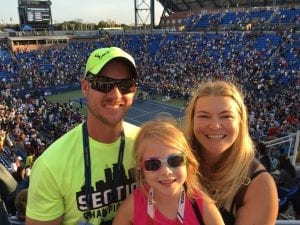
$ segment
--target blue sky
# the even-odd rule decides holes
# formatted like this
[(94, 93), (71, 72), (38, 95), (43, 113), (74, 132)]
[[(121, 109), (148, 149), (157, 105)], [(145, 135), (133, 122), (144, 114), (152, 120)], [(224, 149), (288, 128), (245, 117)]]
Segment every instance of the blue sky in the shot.
[[(114, 21), (118, 23), (123, 23), (129, 25), (133, 25), (135, 21), (134, 12), (134, 0), (52, 0), (52, 4), (51, 8), (53, 21), (54, 23), (59, 22), (74, 20), (80, 20), (83, 22), (97, 23), (102, 20), (105, 21), (110, 20)], [(18, 10), (18, 0), (0, 0), (0, 23), (10, 23), (12, 17), (12, 23), (19, 23)], [(156, 26), (158, 23), (163, 10), (161, 4), (156, 0), (154, 0), (155, 4)], [(145, 8), (145, 3), (150, 4), (150, 0), (135, 0), (140, 4), (138, 8)], [(145, 12), (140, 11), (140, 15), (142, 19), (148, 21), (150, 24), (150, 16), (147, 20), (147, 11)], [(138, 22), (141, 21), (138, 17)]]

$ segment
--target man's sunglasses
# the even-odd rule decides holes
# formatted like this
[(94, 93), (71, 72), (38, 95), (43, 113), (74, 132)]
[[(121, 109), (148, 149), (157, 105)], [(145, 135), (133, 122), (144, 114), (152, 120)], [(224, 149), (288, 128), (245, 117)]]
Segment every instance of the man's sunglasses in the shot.
[(165, 159), (161, 159), (157, 157), (152, 157), (143, 161), (143, 166), (144, 170), (148, 172), (152, 172), (156, 171), (160, 169), (163, 163), (166, 163), (169, 168), (176, 168), (182, 166), (184, 166), (186, 163), (186, 158), (184, 154), (171, 154)]
[(136, 91), (137, 84), (136, 80), (132, 79), (114, 79), (102, 76), (98, 77), (96, 78), (98, 79), (87, 79), (91, 84), (91, 88), (95, 90), (103, 93), (107, 93), (111, 91), (116, 85), (121, 93), (122, 94), (126, 94), (131, 93)]

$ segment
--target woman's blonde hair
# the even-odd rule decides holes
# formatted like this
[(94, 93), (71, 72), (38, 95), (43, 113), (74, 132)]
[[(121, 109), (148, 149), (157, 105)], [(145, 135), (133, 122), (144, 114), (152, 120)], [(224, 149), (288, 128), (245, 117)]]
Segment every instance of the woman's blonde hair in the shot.
[[(145, 190), (145, 178), (143, 170), (142, 162), (142, 158), (144, 151), (142, 143), (147, 139), (152, 138), (157, 140), (182, 152), (186, 156), (186, 160), (187, 178), (185, 184), (187, 196), (191, 198), (195, 197), (197, 195), (199, 196), (200, 191), (199, 176), (199, 166), (198, 162), (193, 153), (183, 133), (179, 128), (176, 122), (173, 118), (156, 118), (156, 119), (146, 122), (141, 126), (141, 129), (136, 138), (133, 150), (134, 167), (136, 170), (135, 172), (137, 184), (145, 194), (147, 194)], [(205, 197), (205, 192), (201, 191), (201, 192)]]
[[(209, 82), (202, 83), (195, 91), (186, 109), (186, 114), (184, 126), (185, 134), (191, 146), (197, 153), (200, 161), (202, 177), (199, 178), (202, 184), (216, 203), (218, 207), (222, 207), (228, 200), (233, 199), (241, 185), (243, 184), (247, 185), (250, 181), (249, 175), (251, 164), (254, 158), (254, 146), (248, 130), (248, 124), (247, 111), (241, 91), (237, 87), (237, 86), (230, 82), (220, 81), (207, 81)], [(222, 156), (216, 165), (214, 165), (212, 174), (207, 174), (204, 168), (208, 165), (205, 165), (206, 157), (202, 151), (201, 143), (199, 143), (193, 131), (194, 125), (194, 120), (195, 106), (199, 98), (208, 96), (227, 96), (234, 100), (237, 106), (239, 117), (239, 133), (236, 139), (230, 148)]]

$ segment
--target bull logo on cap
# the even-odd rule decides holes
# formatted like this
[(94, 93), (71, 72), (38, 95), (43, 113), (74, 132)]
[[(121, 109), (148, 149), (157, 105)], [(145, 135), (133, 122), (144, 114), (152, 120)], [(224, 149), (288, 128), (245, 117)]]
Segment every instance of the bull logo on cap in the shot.
[(108, 54), (110, 52), (108, 51), (103, 52), (105, 53), (99, 54), (95, 54), (95, 57), (98, 57), (101, 61), (101, 58)]

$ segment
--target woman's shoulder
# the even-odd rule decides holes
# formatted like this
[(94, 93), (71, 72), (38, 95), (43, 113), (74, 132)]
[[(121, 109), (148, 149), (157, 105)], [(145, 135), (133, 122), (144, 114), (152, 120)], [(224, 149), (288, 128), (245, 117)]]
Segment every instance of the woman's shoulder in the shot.
[(263, 221), (265, 221), (264, 224), (274, 224), (277, 216), (278, 210), (278, 198), (276, 185), (274, 179), (270, 173), (266, 171), (262, 165), (258, 165), (252, 174), (252, 178), (246, 189), (244, 196), (242, 199), (241, 204), (236, 213), (236, 222), (239, 223), (243, 221), (248, 221), (242, 224), (259, 224)]
[[(234, 202), (232, 203), (236, 204), (237, 209), (238, 208), (245, 204), (245, 200), (246, 194), (252, 193), (251, 189), (252, 190), (264, 191), (263, 186), (269, 191), (275, 184), (274, 179), (271, 175), (260, 162), (256, 159), (254, 159), (249, 169), (248, 176), (248, 180), (246, 180), (244, 185), (242, 185), (240, 189), (238, 189), (237, 193), (236, 193)], [(267, 182), (268, 186), (264, 186)]]
[(269, 193), (277, 188), (276, 187), (275, 181), (273, 177), (265, 168), (261, 163), (256, 160), (254, 162), (255, 166), (256, 165), (254, 170), (252, 172), (250, 177), (251, 179), (250, 185), (249, 183), (247, 193), (252, 194), (254, 199), (256, 195), (257, 194), (261, 193), (263, 197), (263, 195)]
[(258, 160), (254, 160), (253, 163), (252, 170), (250, 176), (251, 179), (250, 184), (249, 184), (247, 189), (253, 189), (253, 190), (261, 192), (268, 191), (271, 189), (277, 188), (273, 177), (266, 169)]

